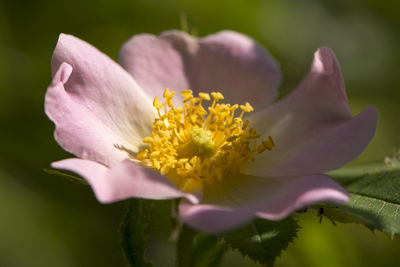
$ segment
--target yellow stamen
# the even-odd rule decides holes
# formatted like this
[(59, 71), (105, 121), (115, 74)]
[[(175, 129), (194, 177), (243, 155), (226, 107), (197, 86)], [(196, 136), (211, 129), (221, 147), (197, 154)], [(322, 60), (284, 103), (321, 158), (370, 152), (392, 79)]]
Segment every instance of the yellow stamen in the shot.
[(198, 94), (200, 98), (206, 100), (206, 101), (210, 101), (210, 99), (211, 99), (209, 94), (207, 93), (200, 93)]
[[(153, 102), (153, 106), (157, 110), (159, 117), (154, 120), (152, 134), (142, 141), (149, 146), (137, 153), (137, 158), (144, 166), (154, 168), (177, 184), (182, 190), (188, 191), (197, 190), (204, 183), (213, 184), (238, 171), (245, 162), (253, 161), (256, 154), (271, 149), (276, 145), (269, 135), (267, 141), (261, 140), (255, 129), (249, 127), (249, 120), (243, 120), (244, 113), (253, 112), (253, 107), (247, 102), (243, 105), (218, 104), (225, 97), (219, 92), (206, 93), (199, 93), (197, 97), (193, 96), (192, 90), (185, 90), (180, 93), (183, 97), (183, 107), (174, 107), (172, 100), (176, 93), (166, 88), (163, 95), (165, 100), (163, 105), (156, 96)], [(211, 104), (206, 110), (203, 106), (203, 101), (209, 101), (214, 98)], [(235, 117), (234, 112), (240, 108), (241, 112), (239, 116)], [(164, 106), (164, 113), (159, 112)]]
[(193, 90), (185, 90), (181, 92), (181, 95), (184, 96), (183, 102), (185, 103), (193, 98), (192, 91)]

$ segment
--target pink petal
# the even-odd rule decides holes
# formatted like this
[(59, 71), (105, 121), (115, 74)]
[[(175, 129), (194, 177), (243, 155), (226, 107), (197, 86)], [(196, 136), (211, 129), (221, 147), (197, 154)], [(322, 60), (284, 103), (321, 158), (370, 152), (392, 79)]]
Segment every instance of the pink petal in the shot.
[(190, 87), (188, 80), (184, 71), (184, 63), (182, 57), (172, 46), (167, 40), (158, 37), (150, 34), (140, 34), (133, 37), (122, 46), (120, 51), (119, 58), (120, 63), (135, 79), (138, 83), (145, 91), (149, 97), (153, 98), (157, 96), (162, 99), (162, 93), (165, 88), (169, 88), (175, 91), (179, 92)]
[(252, 176), (239, 175), (235, 177), (228, 177), (220, 183), (215, 183), (206, 188), (204, 194), (203, 204), (195, 205), (184, 203), (182, 205), (180, 214), (183, 220), (189, 225), (202, 231), (217, 233), (227, 231), (241, 225), (256, 216), (271, 220), (278, 220), (283, 218), (295, 211), (313, 204), (322, 202), (345, 203), (349, 198), (348, 194), (344, 189), (334, 182), (328, 177), (321, 175), (282, 177), (276, 177), (268, 178)]
[(177, 31), (163, 32), (159, 37), (147, 34), (135, 36), (122, 46), (120, 53), (120, 62), (147, 92), (149, 96), (160, 95), (163, 89), (167, 87), (177, 91), (190, 88), (196, 92), (201, 91), (207, 92), (218, 91), (224, 93), (226, 103), (243, 103), (248, 100), (254, 107), (263, 107), (272, 101), (276, 95), (276, 89), (280, 82), (280, 70), (274, 59), (257, 43), (251, 39), (241, 34), (229, 31), (224, 31), (202, 38), (195, 38), (185, 33)]
[(276, 190), (281, 192), (274, 201), (267, 202), (263, 203), (261, 211), (257, 213), (257, 216), (269, 220), (280, 220), (287, 216), (293, 212), (318, 203), (330, 203), (345, 204), (349, 199), (349, 195), (343, 188), (328, 177), (323, 175), (315, 175), (309, 176), (296, 177), (294, 182), (282, 184), (279, 189)]
[(338, 168), (354, 159), (363, 151), (374, 136), (377, 122), (377, 112), (374, 107), (370, 106), (353, 118), (346, 98), (344, 85), (338, 62), (332, 51), (327, 48), (321, 48), (316, 52), (311, 71), (299, 87), (290, 95), (281, 101), (256, 114), (249, 116), (249, 120), (254, 124), (258, 132), (265, 137), (271, 135), (276, 144), (275, 148), (258, 156), (255, 162), (247, 165), (241, 172), (248, 174), (269, 177), (276, 176), (303, 175), (321, 173)]
[(55, 138), (62, 147), (68, 151), (78, 156), (107, 164), (120, 161), (127, 157), (125, 153), (115, 148), (112, 144), (118, 144), (122, 142), (117, 133), (105, 126), (101, 119), (85, 107), (71, 97), (64, 88), (64, 84), (69, 78), (73, 68), (68, 63), (63, 63), (60, 67), (59, 71), (54, 75), (53, 81), (48, 90), (46, 96), (46, 102), (45, 107), (46, 113), (50, 119), (56, 123)]
[(126, 157), (126, 155), (114, 147), (115, 144), (122, 145), (133, 151), (137, 151), (144, 137), (151, 133), (151, 127), (155, 113), (150, 100), (141, 90), (130, 75), (116, 63), (95, 48), (83, 41), (69, 35), (61, 34), (53, 55), (52, 64), (53, 80), (48, 89), (45, 100), (45, 109), (48, 116), (56, 125), (55, 138), (63, 148), (81, 158), (93, 160), (108, 165), (115, 163)]
[(193, 203), (198, 203), (199, 199), (194, 194), (186, 194), (182, 192), (163, 176), (156, 172), (136, 164), (130, 160), (125, 160), (110, 168), (92, 161), (73, 158), (55, 162), (51, 166), (55, 168), (67, 170), (75, 172), (85, 178), (91, 186), (99, 202), (106, 203), (110, 203), (129, 198), (162, 199), (167, 199), (184, 197)]
[(252, 220), (255, 216), (254, 212), (250, 211), (236, 209), (223, 207), (222, 206), (212, 205), (205, 204), (193, 205), (186, 201), (185, 201), (180, 204), (179, 209), (179, 215), (182, 220), (188, 225), (193, 228), (200, 231), (217, 234), (231, 230)]

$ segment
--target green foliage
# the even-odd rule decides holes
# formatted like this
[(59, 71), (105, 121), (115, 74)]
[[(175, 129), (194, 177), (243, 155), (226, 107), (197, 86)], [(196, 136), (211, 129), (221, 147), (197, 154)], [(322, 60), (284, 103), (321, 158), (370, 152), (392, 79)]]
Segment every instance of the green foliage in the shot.
[(249, 224), (228, 233), (218, 235), (214, 235), (199, 233), (191, 229), (184, 225), (181, 229), (177, 245), (177, 254), (178, 258), (177, 263), (177, 267), (217, 267), (221, 265), (222, 259), (229, 248), (237, 250), (245, 256), (265, 266), (273, 266), (276, 258), (280, 256), (281, 252), (286, 249), (296, 236), (299, 227), (293, 218), (289, 217), (281, 221), (269, 221), (261, 219), (256, 219)]
[(338, 207), (325, 207), (326, 214), (333, 219), (342, 222), (356, 222), (363, 223), (372, 230), (377, 229), (382, 231), (392, 236), (400, 233), (400, 165), (396, 163), (395, 159), (388, 159), (386, 165), (382, 164), (378, 164), (344, 169), (330, 173), (331, 177), (344, 186), (351, 194), (351, 199), (346, 205)]
[(177, 264), (178, 267), (217, 267), (221, 265), (222, 259), (228, 249), (223, 239), (220, 238), (216, 235), (209, 234), (199, 233), (191, 229), (186, 226), (183, 226), (180, 235), (177, 246), (177, 257), (178, 255)]
[(128, 261), (131, 266), (136, 266), (151, 267), (154, 265), (145, 258), (146, 245), (146, 241), (144, 237), (144, 229), (146, 224), (146, 220), (145, 211), (147, 202), (139, 199), (132, 199), (127, 201), (128, 204), (127, 211), (120, 227), (120, 240), (122, 248)]
[(227, 247), (224, 240), (215, 235), (203, 234), (199, 234), (194, 238), (193, 249), (193, 258), (191, 266), (196, 267), (200, 267), (204, 266), (211, 267), (217, 267), (221, 265), (222, 259), (227, 251)]
[(185, 267), (192, 266), (191, 263), (192, 257), (194, 253), (192, 248), (193, 244), (193, 240), (197, 233), (197, 232), (193, 230), (185, 225), (184, 224), (180, 230), (179, 236), (177, 244), (177, 266), (180, 267)]
[(296, 221), (292, 216), (281, 221), (269, 221), (261, 219), (256, 219), (251, 223), (232, 232), (221, 235), (230, 247), (237, 250), (249, 258), (266, 266), (273, 266), (276, 258), (280, 256), (282, 250), (285, 250), (297, 235), (297, 231), (299, 227)]

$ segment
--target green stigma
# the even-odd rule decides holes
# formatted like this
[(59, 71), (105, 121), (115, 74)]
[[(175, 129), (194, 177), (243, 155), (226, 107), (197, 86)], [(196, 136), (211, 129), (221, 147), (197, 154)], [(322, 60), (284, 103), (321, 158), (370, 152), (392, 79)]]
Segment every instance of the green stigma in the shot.
[(190, 133), (190, 143), (194, 146), (196, 150), (196, 154), (201, 157), (206, 157), (210, 156), (214, 154), (215, 148), (215, 146), (210, 133), (207, 131), (201, 128), (194, 128)]

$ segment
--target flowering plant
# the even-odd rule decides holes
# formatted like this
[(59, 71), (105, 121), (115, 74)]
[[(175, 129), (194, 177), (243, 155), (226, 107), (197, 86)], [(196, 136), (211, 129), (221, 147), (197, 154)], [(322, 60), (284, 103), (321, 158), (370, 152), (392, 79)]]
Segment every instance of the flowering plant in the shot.
[(330, 48), (323, 47), (317, 50), (309, 73), (297, 89), (281, 101), (271, 104), (276, 96), (281, 77), (278, 64), (258, 43), (239, 33), (224, 31), (202, 38), (195, 38), (180, 31), (169, 31), (156, 36), (145, 34), (135, 36), (121, 47), (118, 64), (89, 44), (73, 36), (61, 34), (52, 58), (53, 81), (48, 89), (45, 100), (46, 115), (56, 124), (55, 138), (64, 149), (77, 157), (52, 163), (52, 167), (75, 172), (87, 180), (100, 203), (109, 203), (130, 198), (157, 199), (179, 199), (179, 219), (192, 228), (209, 233), (223, 233), (249, 222), (256, 217), (274, 221), (283, 219), (293, 212), (317, 203), (347, 203), (350, 193), (323, 173), (339, 168), (359, 155), (374, 136), (377, 120), (377, 111), (370, 105), (355, 117), (351, 114), (338, 61)]

